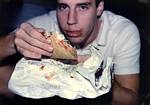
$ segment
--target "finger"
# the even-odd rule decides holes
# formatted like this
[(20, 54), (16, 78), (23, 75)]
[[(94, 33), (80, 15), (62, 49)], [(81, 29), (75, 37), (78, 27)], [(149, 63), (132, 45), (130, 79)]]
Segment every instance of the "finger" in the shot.
[(30, 58), (41, 59), (42, 55), (41, 57), (41, 54), (35, 53), (24, 49), (20, 47), (17, 48), (22, 55), (24, 55), (24, 57)]
[(45, 31), (44, 29), (40, 28), (36, 28), (37, 31), (41, 33), (42, 33), (42, 36)]
[[(47, 56), (51, 56), (53, 51), (52, 49), (50, 52), (48, 52), (46, 51), (37, 47), (31, 45), (22, 40), (23, 39), (16, 38), (15, 41), (15, 43), (17, 47), (18, 50), (19, 48), (19, 52), (25, 56), (30, 56), (28, 54), (29, 52), (38, 54)], [(27, 54), (27, 52), (28, 52), (28, 53)]]
[[(20, 29), (16, 32), (16, 39), (17, 37), (19, 41), (19, 39), (23, 41), (24, 41), (32, 46), (37, 47), (46, 51), (50, 52), (50, 54), (53, 49), (51, 45), (50, 47), (50, 44), (46, 43), (44, 43), (30, 36), (26, 33), (25, 32), (24, 30)], [(24, 47), (21, 45), (20, 45), (20, 46)], [(18, 44), (19, 46), (19, 43)]]
[(39, 41), (47, 43), (46, 39), (43, 35), (42, 32), (46, 31), (45, 30), (40, 28), (41, 29), (37, 28), (36, 28), (29, 23), (23, 23), (20, 28), (22, 28), (27, 34), (35, 39), (39, 40)]

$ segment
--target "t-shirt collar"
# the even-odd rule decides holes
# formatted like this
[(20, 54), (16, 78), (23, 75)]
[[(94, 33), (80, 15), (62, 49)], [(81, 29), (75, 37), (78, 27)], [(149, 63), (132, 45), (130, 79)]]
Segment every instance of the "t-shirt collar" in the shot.
[(92, 45), (96, 46), (94, 47), (99, 46), (105, 46), (107, 43), (108, 33), (110, 28), (110, 24), (111, 24), (110, 20), (109, 20), (107, 15), (109, 15), (105, 12), (103, 12), (102, 17), (101, 15), (100, 21), (102, 21), (101, 28), (100, 26), (99, 34), (97, 38), (93, 43)]

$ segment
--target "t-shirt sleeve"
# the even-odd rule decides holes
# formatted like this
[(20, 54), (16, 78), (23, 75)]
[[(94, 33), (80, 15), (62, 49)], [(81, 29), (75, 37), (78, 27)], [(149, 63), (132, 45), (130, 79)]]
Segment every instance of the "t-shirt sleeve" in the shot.
[(139, 64), (140, 48), (140, 39), (139, 32), (135, 24), (130, 23), (130, 24), (127, 25), (127, 26), (122, 29), (117, 38), (115, 41), (115, 46), (114, 51), (115, 55), (114, 60), (114, 74), (121, 75), (132, 74), (136, 74), (140, 72)]
[(54, 11), (50, 11), (49, 13), (36, 17), (29, 20), (27, 22), (32, 24), (34, 26), (38, 28), (41, 28), (46, 29), (44, 30), (51, 32), (49, 31), (54, 31), (58, 30), (58, 27), (56, 17), (56, 12)]

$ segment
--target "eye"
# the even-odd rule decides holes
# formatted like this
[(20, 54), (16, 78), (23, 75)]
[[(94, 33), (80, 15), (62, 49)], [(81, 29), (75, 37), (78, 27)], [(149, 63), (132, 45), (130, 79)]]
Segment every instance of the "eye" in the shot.
[(80, 10), (84, 11), (82, 10), (88, 10), (89, 8), (89, 6), (87, 5), (81, 5), (79, 6)]
[(59, 4), (61, 5), (58, 5), (57, 9), (61, 11), (67, 10), (68, 6), (64, 4)]

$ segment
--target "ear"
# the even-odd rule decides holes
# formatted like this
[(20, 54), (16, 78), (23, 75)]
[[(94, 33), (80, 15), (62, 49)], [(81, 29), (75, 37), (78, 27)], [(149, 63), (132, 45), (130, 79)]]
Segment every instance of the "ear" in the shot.
[(103, 0), (98, 4), (97, 11), (97, 16), (100, 16), (102, 13), (104, 9), (104, 1)]

